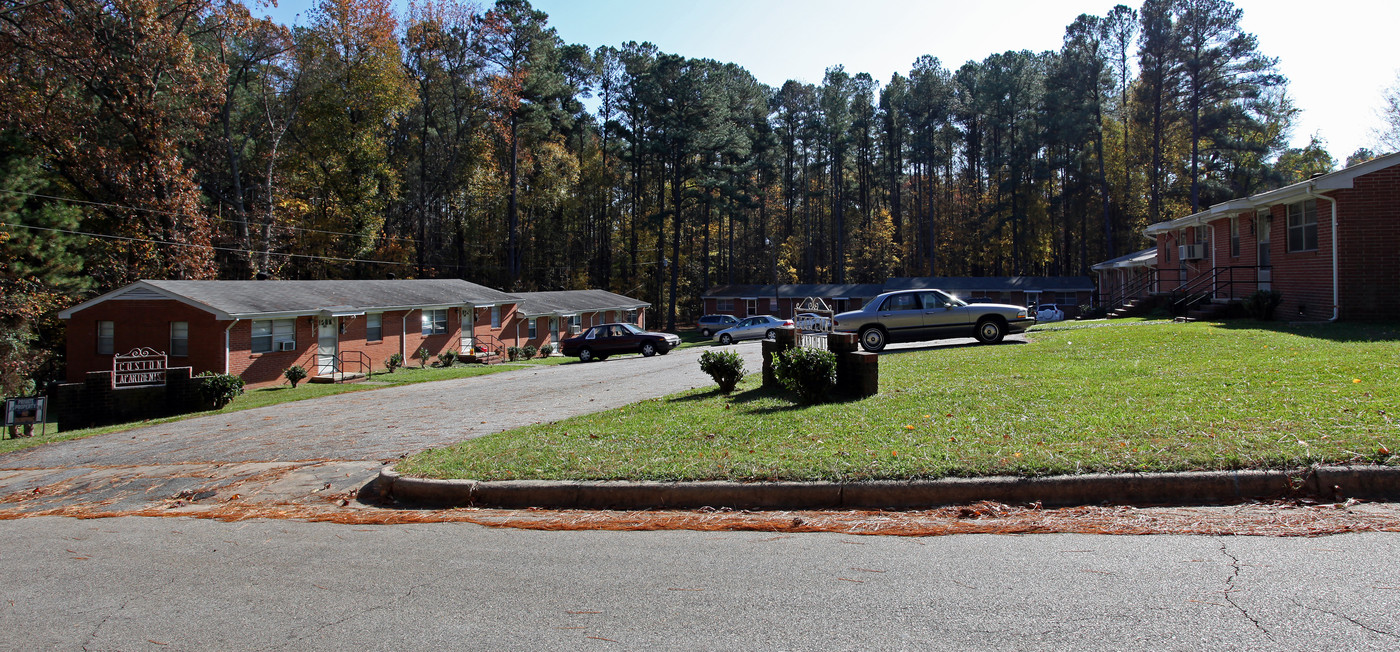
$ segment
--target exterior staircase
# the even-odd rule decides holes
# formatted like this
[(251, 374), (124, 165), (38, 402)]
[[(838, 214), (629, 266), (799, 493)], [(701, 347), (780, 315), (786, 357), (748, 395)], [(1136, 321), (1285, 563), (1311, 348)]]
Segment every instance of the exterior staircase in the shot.
[(1161, 306), (1164, 298), (1158, 295), (1150, 295), (1130, 299), (1120, 306), (1108, 312), (1107, 318), (1112, 319), (1144, 316)]

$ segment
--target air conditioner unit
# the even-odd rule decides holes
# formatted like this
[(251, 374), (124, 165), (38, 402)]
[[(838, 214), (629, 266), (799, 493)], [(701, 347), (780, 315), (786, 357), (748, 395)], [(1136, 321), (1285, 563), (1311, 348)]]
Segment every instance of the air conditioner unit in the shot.
[(1196, 243), (1198, 244), (1179, 245), (1179, 258), (1182, 260), (1198, 260), (1206, 257), (1206, 245), (1203, 243)]
[(296, 347), (295, 342), (291, 341), (284, 341), (280, 343), (280, 351), (295, 351)]

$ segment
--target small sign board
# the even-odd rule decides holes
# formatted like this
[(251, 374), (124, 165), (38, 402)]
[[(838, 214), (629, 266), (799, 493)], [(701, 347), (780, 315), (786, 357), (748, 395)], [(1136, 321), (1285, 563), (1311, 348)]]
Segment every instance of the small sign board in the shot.
[(32, 434), (32, 426), (37, 423), (43, 423), (46, 431), (46, 397), (18, 397), (6, 399), (4, 409), (4, 424), (11, 435), (15, 435), (15, 428), (23, 425), (26, 437)]
[(124, 389), (144, 387), (164, 386), (166, 382), (167, 357), (165, 353), (155, 351), (148, 348), (137, 348), (126, 354), (113, 356), (112, 389)]

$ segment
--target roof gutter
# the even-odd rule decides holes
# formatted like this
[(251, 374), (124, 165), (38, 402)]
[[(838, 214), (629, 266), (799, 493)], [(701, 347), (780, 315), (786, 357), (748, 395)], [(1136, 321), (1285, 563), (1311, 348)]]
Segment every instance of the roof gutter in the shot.
[(1338, 262), (1338, 242), (1337, 231), (1338, 213), (1337, 202), (1334, 198), (1315, 193), (1315, 184), (1309, 184), (1306, 190), (1306, 196), (1316, 199), (1321, 199), (1329, 201), (1331, 205), (1331, 228), (1330, 235), (1332, 254), (1331, 268), (1332, 276), (1332, 315), (1328, 321), (1338, 321), (1340, 308), (1339, 303)]

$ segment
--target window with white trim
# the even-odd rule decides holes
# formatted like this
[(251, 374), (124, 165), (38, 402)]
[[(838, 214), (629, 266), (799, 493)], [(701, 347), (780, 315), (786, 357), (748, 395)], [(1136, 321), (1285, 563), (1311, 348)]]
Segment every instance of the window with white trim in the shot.
[(114, 341), (114, 321), (97, 321), (97, 334), (96, 353), (100, 355), (113, 355), (115, 350)]
[(746, 307), (746, 316), (753, 316), (758, 314), (757, 299), (745, 299)]
[(296, 349), (295, 338), (295, 319), (283, 319), (281, 320), (252, 320), (251, 325), (252, 332), (251, 353), (262, 353)]
[(532, 339), (536, 338), (536, 318), (528, 318), (528, 329), (527, 338)]
[(491, 306), (491, 328), (498, 329), (501, 327), (501, 313), (500, 306)]
[(1229, 223), (1230, 251), (1230, 257), (1240, 257), (1240, 231), (1237, 217), (1231, 217)]
[(169, 355), (175, 357), (183, 357), (188, 356), (189, 335), (188, 326), (188, 322), (171, 322)]
[(1315, 251), (1318, 247), (1316, 202), (1312, 200), (1304, 200), (1287, 206), (1287, 244), (1289, 252)]
[(382, 334), (382, 314), (378, 313), (366, 314), (366, 341), (380, 341), (383, 339)]
[(421, 334), (426, 336), (428, 335), (443, 334), (447, 333), (447, 309), (426, 309), (422, 311), (422, 325)]
[(716, 308), (717, 312), (728, 313), (732, 313), (734, 310), (734, 298), (723, 298), (716, 300)]
[(582, 326), (582, 316), (579, 314), (574, 314), (569, 317), (569, 327), (572, 329), (580, 329)]

